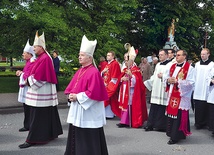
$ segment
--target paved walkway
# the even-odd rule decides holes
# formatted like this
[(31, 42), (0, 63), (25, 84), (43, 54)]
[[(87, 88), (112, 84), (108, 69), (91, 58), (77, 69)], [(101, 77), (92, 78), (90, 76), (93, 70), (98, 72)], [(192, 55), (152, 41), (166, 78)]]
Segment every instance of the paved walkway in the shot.
[[(14, 112), (14, 110), (16, 111), (23, 110), (22, 105), (22, 103), (19, 103), (18, 100), (18, 93), (0, 93), (0, 114), (9, 113)], [(65, 96), (63, 91), (61, 91), (59, 92), (58, 93), (59, 107), (63, 106), (67, 106), (67, 101), (66, 96)]]

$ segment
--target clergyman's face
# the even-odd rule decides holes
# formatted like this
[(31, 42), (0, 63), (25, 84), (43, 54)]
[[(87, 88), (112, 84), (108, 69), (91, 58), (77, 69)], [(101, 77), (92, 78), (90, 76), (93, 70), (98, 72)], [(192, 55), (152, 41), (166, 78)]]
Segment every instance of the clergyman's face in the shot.
[(35, 45), (34, 47), (34, 51), (36, 55), (39, 55), (44, 52), (43, 48), (41, 47), (43, 46)]
[(128, 53), (125, 53), (124, 56), (124, 60), (128, 60)]
[(126, 67), (131, 67), (133, 64), (134, 63), (133, 60), (125, 60), (125, 63)]
[(112, 53), (107, 53), (107, 58), (106, 56), (107, 61), (110, 61), (114, 59), (114, 57)]
[(91, 64), (92, 58), (84, 52), (79, 52), (79, 63), (84, 66), (85, 65), (89, 64), (90, 62)]
[(22, 55), (23, 59), (26, 60), (30, 59), (32, 56), (30, 53), (24, 51)]
[(168, 57), (168, 56), (164, 51), (160, 51), (159, 54), (159, 59), (161, 62), (165, 61)]
[(168, 50), (168, 58), (171, 59), (174, 57), (174, 52), (173, 54), (172, 50)]
[(181, 63), (185, 61), (186, 57), (187, 56), (183, 55), (183, 51), (182, 50), (178, 50), (180, 51), (177, 51), (176, 55), (176, 59), (177, 63)]
[(207, 60), (208, 59), (210, 54), (208, 54), (207, 50), (204, 50), (204, 48), (201, 52), (201, 59), (203, 60)]

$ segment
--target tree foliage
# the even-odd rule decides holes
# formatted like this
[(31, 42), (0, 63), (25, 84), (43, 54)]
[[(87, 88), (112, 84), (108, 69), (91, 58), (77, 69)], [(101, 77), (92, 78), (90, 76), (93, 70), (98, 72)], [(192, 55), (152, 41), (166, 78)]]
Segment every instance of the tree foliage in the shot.
[[(207, 20), (213, 26), (214, 18), (214, 2), (210, 0), (155, 0), (122, 0), (118, 1), (112, 0), (104, 0), (100, 1), (96, 0), (43, 0), (33, 1), (35, 0), (18, 1), (2, 0), (0, 3), (0, 31), (1, 55), (9, 57), (20, 57), (27, 39), (29, 38), (32, 45), (35, 33), (38, 29), (40, 34), (44, 31), (45, 33), (47, 49), (50, 53), (53, 49), (57, 49), (62, 57), (66, 60), (73, 60), (74, 64), (78, 64), (77, 59), (82, 36), (85, 34), (90, 40), (97, 39), (98, 43), (95, 54), (95, 61), (101, 56), (105, 56), (107, 52), (111, 50), (115, 51), (118, 57), (122, 58), (124, 53), (126, 52), (123, 46), (126, 42), (130, 42), (135, 48), (139, 49), (139, 56), (147, 56), (152, 52), (156, 52), (163, 47), (167, 39), (167, 29), (170, 24), (172, 19), (179, 19), (176, 25), (175, 40), (179, 48), (184, 49), (191, 53), (196, 53), (198, 56), (204, 43), (204, 39), (205, 31), (199, 27), (203, 27)], [(212, 52), (214, 49), (214, 39), (213, 32), (209, 33), (208, 47)], [(64, 69), (69, 70), (70, 64), (66, 64)]]

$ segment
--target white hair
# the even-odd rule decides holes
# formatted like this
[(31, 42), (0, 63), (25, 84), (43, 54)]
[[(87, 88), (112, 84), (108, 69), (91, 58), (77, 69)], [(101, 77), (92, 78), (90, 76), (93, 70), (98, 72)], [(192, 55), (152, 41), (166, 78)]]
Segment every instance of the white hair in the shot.
[(154, 57), (153, 60), (158, 60), (158, 58), (156, 57)]

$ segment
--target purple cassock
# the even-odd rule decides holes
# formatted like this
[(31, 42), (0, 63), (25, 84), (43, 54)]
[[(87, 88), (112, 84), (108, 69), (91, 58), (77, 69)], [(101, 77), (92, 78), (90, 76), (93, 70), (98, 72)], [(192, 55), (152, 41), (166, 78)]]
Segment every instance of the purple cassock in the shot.
[(97, 72), (97, 70), (91, 63), (91, 65), (84, 67), (81, 68), (76, 72), (71, 81), (65, 90), (64, 94), (76, 93), (85, 92), (85, 93), (90, 99), (99, 101), (103, 101), (108, 99), (108, 98), (105, 86), (104, 85), (103, 79), (101, 77), (99, 72)]
[(52, 59), (50, 58), (46, 58), (50, 56), (45, 52), (41, 54), (40, 54), (37, 59), (31, 71), (30, 75), (33, 75), (34, 73), (34, 78), (39, 81), (45, 81), (53, 84), (57, 84), (57, 81), (54, 69)]

